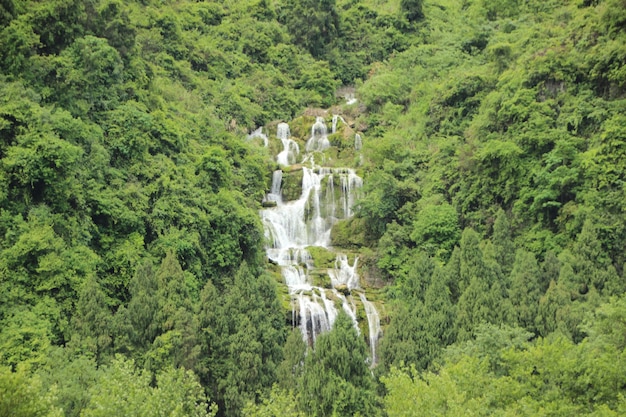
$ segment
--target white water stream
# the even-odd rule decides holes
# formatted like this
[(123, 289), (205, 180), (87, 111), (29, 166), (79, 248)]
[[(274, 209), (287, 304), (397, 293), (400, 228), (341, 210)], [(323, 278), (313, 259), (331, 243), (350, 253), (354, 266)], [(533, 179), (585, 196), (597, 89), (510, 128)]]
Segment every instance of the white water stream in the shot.
[[(283, 171), (279, 170), (274, 172), (270, 191), (264, 200), (275, 202), (276, 206), (263, 209), (260, 213), (268, 243), (266, 250), (269, 259), (281, 267), (282, 275), (292, 297), (292, 317), (294, 325), (299, 325), (305, 341), (312, 344), (320, 333), (330, 330), (338, 314), (338, 308), (342, 308), (352, 319), (358, 332), (357, 308), (362, 308), (368, 321), (369, 343), (371, 348), (372, 364), (376, 362), (376, 343), (381, 334), (379, 317), (373, 304), (367, 300), (361, 288), (357, 270), (358, 256), (351, 261), (346, 254), (337, 253), (334, 267), (325, 270), (314, 267), (312, 258), (307, 248), (317, 246), (330, 250), (330, 235), (333, 225), (338, 221), (352, 216), (352, 209), (362, 186), (362, 179), (350, 168), (327, 168), (314, 165), (311, 155), (305, 155), (302, 162), (308, 165), (302, 167), (302, 191), (299, 198), (293, 201), (283, 201), (282, 190)], [(283, 149), (277, 156), (277, 162), (284, 167), (295, 164), (300, 152), (298, 144), (290, 138), (289, 125), (281, 122), (277, 127), (277, 137), (282, 143)], [(323, 118), (318, 117), (311, 129), (311, 136), (306, 143), (306, 152), (321, 151), (330, 147), (326, 124)], [(330, 285), (326, 288), (315, 286), (311, 274), (326, 274)], [(333, 117), (332, 132), (336, 131), (338, 121), (345, 123), (340, 117)], [(356, 303), (352, 293), (359, 293)]]

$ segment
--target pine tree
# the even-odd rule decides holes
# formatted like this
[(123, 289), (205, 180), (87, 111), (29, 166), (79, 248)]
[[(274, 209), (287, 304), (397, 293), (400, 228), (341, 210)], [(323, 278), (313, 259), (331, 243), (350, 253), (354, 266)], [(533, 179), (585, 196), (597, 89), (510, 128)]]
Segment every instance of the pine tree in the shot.
[(539, 300), (542, 294), (539, 283), (540, 275), (539, 269), (534, 255), (523, 249), (519, 249), (516, 253), (515, 260), (511, 274), (511, 286), (509, 292), (509, 298), (512, 304), (516, 323), (527, 330), (532, 332), (536, 331), (535, 323), (538, 311)]
[(72, 328), (73, 332), (71, 338), (70, 347), (83, 354), (94, 357), (100, 364), (110, 352), (112, 341), (112, 331), (111, 327), (113, 317), (106, 303), (106, 297), (95, 277), (91, 276), (86, 281), (80, 291), (75, 314), (72, 318)]
[(496, 259), (500, 266), (504, 275), (508, 276), (512, 269), (515, 258), (515, 248), (512, 238), (511, 227), (505, 212), (500, 208), (497, 213), (493, 228), (493, 234), (492, 241), (495, 247), (495, 253)]
[(490, 323), (497, 322), (501, 313), (503, 288), (497, 281), (496, 271), (489, 267), (483, 256), (480, 246), (480, 239), (476, 232), (469, 228), (464, 230), (461, 241), (461, 260), (460, 265), (461, 281), (469, 283), (459, 299), (458, 304), (456, 325), (458, 330), (458, 340), (467, 340), (472, 337), (474, 331), (479, 324), (486, 322)]
[(130, 292), (131, 298), (127, 310), (128, 318), (132, 327), (132, 333), (130, 336), (130, 340), (135, 347), (141, 351), (145, 351), (153, 342), (159, 332), (159, 327), (155, 319), (159, 308), (157, 292), (158, 290), (158, 284), (151, 260), (145, 260), (143, 264), (139, 265), (130, 283)]
[(345, 312), (341, 311), (336, 320), (331, 331), (321, 335), (317, 339), (313, 351), (307, 355), (301, 380), (300, 407), (314, 417), (331, 416), (353, 416), (357, 414), (371, 416), (377, 415), (376, 403), (373, 378), (366, 363), (367, 355), (367, 348), (364, 341), (358, 335), (351, 320)]
[(282, 346), (284, 342), (284, 322), (273, 281), (265, 274), (256, 272), (244, 262), (223, 295), (219, 296), (212, 283), (207, 283), (201, 294), (202, 300), (198, 317), (199, 329), (200, 357), (196, 367), (203, 383), (208, 386), (222, 411), (228, 415), (239, 415), (243, 407), (250, 401), (255, 402), (276, 380), (276, 370), (282, 359)]
[(290, 333), (283, 349), (283, 360), (280, 364), (277, 370), (277, 377), (280, 387), (288, 391), (293, 390), (297, 391), (299, 379), (302, 373), (307, 346), (303, 339), (301, 329), (295, 328)]
[(158, 309), (155, 315), (155, 322), (158, 327), (158, 335), (155, 339), (147, 355), (149, 367), (155, 370), (161, 369), (168, 364), (172, 364), (177, 367), (182, 366), (192, 370), (199, 355), (199, 348), (196, 336), (196, 323), (193, 310), (193, 304), (188, 291), (185, 275), (176, 257), (172, 251), (168, 251), (156, 274), (157, 290), (157, 301)]

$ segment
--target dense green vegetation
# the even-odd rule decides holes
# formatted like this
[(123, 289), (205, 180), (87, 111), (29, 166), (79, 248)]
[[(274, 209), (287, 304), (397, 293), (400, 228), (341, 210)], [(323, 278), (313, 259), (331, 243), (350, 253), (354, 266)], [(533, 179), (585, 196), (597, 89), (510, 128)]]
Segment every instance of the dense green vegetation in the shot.
[[(626, 259), (626, 2), (622, 0), (468, 0), (296, 0), (197, 1), (185, 0), (7, 0), (0, 7), (0, 416), (198, 415), (319, 416), (342, 415), (622, 415), (626, 413), (626, 282), (624, 274)], [(345, 315), (310, 348), (296, 331), (289, 333), (275, 280), (263, 255), (263, 231), (257, 214), (274, 166), (268, 149), (246, 139), (247, 131), (274, 121), (290, 121), (308, 107), (336, 106), (363, 136), (364, 194), (353, 217), (333, 231), (334, 244), (362, 252), (362, 272), (386, 284), (381, 293), (388, 313), (377, 366), (370, 371), (367, 346)], [(356, 85), (358, 104), (340, 106), (334, 92), (342, 85)]]

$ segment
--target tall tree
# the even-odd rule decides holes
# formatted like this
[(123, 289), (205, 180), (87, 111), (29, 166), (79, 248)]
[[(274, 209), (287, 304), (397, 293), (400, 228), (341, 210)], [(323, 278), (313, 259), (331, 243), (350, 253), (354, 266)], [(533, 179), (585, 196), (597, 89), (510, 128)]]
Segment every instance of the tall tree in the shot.
[(367, 353), (367, 348), (364, 342), (357, 333), (350, 318), (345, 312), (341, 310), (330, 332), (322, 334), (317, 338), (314, 348), (306, 357), (299, 396), (301, 408), (311, 415), (317, 417), (334, 415), (339, 416), (352, 416), (357, 414), (370, 416), (377, 415), (379, 411), (376, 406), (376, 400), (373, 377), (366, 363)]
[(512, 238), (510, 223), (504, 210), (498, 209), (493, 227), (493, 232), (492, 243), (494, 244), (495, 248), (496, 259), (502, 269), (505, 276), (509, 275), (512, 269), (515, 258), (515, 249)]
[(339, 25), (340, 21), (336, 3), (336, 0), (299, 0), (284, 2), (282, 6), (284, 11), (281, 17), (281, 19), (286, 26), (293, 37), (295, 43), (301, 45), (310, 52), (313, 56), (318, 58), (323, 57), (326, 47), (335, 39), (339, 32)]
[(131, 342), (138, 348), (145, 351), (156, 337), (159, 331), (156, 316), (159, 306), (157, 300), (158, 283), (152, 262), (146, 259), (143, 264), (139, 265), (130, 283), (130, 300), (127, 311), (130, 322), (132, 326), (133, 333), (130, 338)]
[(244, 261), (223, 295), (219, 295), (212, 283), (207, 283), (203, 289), (199, 317), (201, 359), (197, 366), (198, 371), (203, 381), (214, 394), (221, 413), (228, 415), (239, 415), (243, 407), (250, 401), (254, 402), (276, 381), (276, 370), (282, 359), (282, 346), (284, 342), (284, 322), (274, 283), (266, 274), (254, 270)]
[(112, 341), (112, 331), (111, 327), (113, 317), (107, 305), (105, 295), (95, 277), (91, 276), (87, 280), (80, 291), (75, 313), (72, 319), (72, 333), (70, 346), (79, 352), (89, 356), (93, 355), (97, 362), (102, 362), (110, 352)]
[(511, 286), (509, 290), (509, 299), (513, 307), (514, 319), (517, 324), (529, 331), (536, 332), (536, 318), (538, 313), (539, 301), (542, 294), (540, 283), (540, 272), (534, 255), (523, 249), (518, 249), (515, 256), (515, 260), (511, 274)]

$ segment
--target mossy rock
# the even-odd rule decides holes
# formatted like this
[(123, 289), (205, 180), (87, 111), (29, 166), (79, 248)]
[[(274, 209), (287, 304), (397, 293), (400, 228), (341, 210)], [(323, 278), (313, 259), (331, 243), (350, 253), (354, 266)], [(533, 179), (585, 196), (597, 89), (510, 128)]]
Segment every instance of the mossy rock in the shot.
[(282, 197), (284, 201), (291, 201), (299, 199), (302, 193), (302, 184), (303, 174), (302, 170), (295, 170), (288, 172), (283, 172), (282, 184), (281, 191)]
[(283, 173), (290, 173), (298, 171), (302, 171), (302, 167), (303, 168), (301, 164), (293, 164), (295, 165), (286, 166), (282, 168)]
[(337, 222), (333, 227), (331, 231), (331, 243), (334, 247), (349, 248), (359, 248), (365, 246), (365, 220), (360, 218), (353, 218), (355, 217)]
[(311, 246), (307, 248), (307, 249), (313, 260), (313, 264), (315, 268), (333, 268), (337, 255), (333, 252), (326, 248), (318, 246)]
[(324, 271), (320, 271), (314, 270), (309, 272), (309, 277), (311, 281), (313, 286), (322, 288), (331, 289), (332, 285), (329, 275)]
[(268, 141), (268, 149), (269, 153), (273, 156), (273, 160), (275, 161), (278, 154), (279, 153), (283, 150), (283, 146), (282, 141), (274, 137), (270, 137)]
[(294, 119), (289, 123), (290, 128), (290, 132), (293, 139), (299, 139), (305, 142), (311, 135), (311, 129), (316, 119), (314, 116), (302, 116)]
[(351, 292), (349, 288), (344, 284), (342, 284), (335, 287), (336, 290), (346, 296), (350, 296), (351, 294)]

